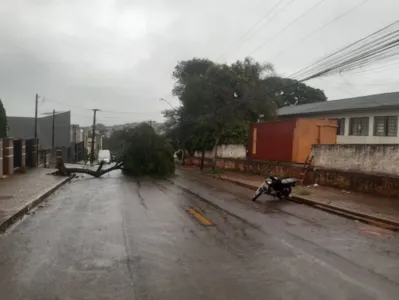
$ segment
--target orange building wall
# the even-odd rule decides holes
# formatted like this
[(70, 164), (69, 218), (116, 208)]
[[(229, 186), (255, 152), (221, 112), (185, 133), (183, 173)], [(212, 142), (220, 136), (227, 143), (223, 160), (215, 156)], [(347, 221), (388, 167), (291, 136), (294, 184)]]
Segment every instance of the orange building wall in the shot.
[(337, 127), (337, 120), (306, 119), (297, 119), (296, 127), (295, 127), (293, 144), (292, 161), (299, 163), (304, 163), (311, 152), (312, 144), (336, 144), (337, 136), (336, 137)]

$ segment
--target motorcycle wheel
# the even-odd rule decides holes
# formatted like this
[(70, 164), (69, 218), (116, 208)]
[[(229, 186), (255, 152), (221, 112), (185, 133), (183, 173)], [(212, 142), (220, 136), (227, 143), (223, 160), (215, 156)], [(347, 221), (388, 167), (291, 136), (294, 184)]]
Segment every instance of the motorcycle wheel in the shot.
[(252, 196), (252, 201), (256, 201), (257, 198), (263, 193), (263, 189), (261, 188), (259, 188), (255, 193), (253, 197)]
[(292, 189), (289, 185), (288, 187), (284, 188), (283, 192), (284, 198), (284, 199), (288, 200), (286, 199), (289, 199), (289, 197), (292, 191)]

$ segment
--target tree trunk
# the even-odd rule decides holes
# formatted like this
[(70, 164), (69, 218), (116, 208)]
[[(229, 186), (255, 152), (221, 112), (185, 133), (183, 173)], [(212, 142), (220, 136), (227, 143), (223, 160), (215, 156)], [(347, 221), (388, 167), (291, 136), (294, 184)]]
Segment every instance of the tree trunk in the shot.
[(217, 149), (219, 142), (220, 136), (216, 136), (215, 139), (214, 150), (213, 157), (212, 166), (212, 170), (215, 170), (216, 166), (217, 153)]
[(201, 158), (200, 169), (202, 172), (204, 165), (204, 161), (205, 151), (205, 147), (203, 147), (201, 151)]
[(185, 151), (186, 150), (182, 149), (182, 156), (181, 165), (184, 166), (185, 164)]
[(64, 163), (62, 158), (58, 158), (60, 159), (57, 159), (57, 163), (56, 168), (59, 170), (52, 175), (70, 176), (73, 174), (78, 173), (82, 173), (90, 175), (94, 177), (100, 177), (105, 174), (114, 170), (121, 169), (123, 169), (123, 163), (121, 162), (116, 163), (115, 165), (107, 169), (103, 170), (102, 169), (104, 162), (101, 162), (99, 166), (95, 171), (93, 170), (81, 168), (67, 168)]

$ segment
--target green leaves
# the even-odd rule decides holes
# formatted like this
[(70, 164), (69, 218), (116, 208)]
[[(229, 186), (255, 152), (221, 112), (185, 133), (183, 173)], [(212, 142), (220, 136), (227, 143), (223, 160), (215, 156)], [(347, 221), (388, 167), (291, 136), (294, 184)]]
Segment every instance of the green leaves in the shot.
[(167, 142), (166, 138), (157, 134), (151, 126), (146, 123), (142, 123), (132, 129), (119, 131), (114, 133), (112, 136), (117, 145), (116, 150), (119, 155), (119, 160), (123, 161), (124, 169), (125, 173), (135, 176), (151, 175), (160, 176), (167, 176), (173, 174), (175, 167), (173, 155), (174, 151), (171, 145)]
[(291, 105), (298, 105), (317, 102), (323, 101), (327, 101), (327, 98), (322, 90), (313, 88), (297, 81), (288, 78), (274, 77), (270, 77), (263, 80), (263, 84), (265, 87), (265, 89), (269, 94), (273, 94), (276, 103), (279, 107)]
[(172, 140), (175, 147), (183, 148), (190, 152), (198, 150), (211, 150), (219, 143), (230, 144), (247, 144), (248, 130), (250, 122), (265, 121), (276, 118), (276, 109), (282, 106), (308, 103), (327, 100), (324, 92), (293, 80), (276, 76), (273, 65), (259, 63), (250, 58), (246, 58), (242, 61), (237, 61), (229, 65), (216, 63), (207, 59), (195, 58), (190, 60), (178, 62), (172, 75), (176, 82), (172, 93), (180, 100), (181, 106), (176, 110), (164, 112), (167, 137)]

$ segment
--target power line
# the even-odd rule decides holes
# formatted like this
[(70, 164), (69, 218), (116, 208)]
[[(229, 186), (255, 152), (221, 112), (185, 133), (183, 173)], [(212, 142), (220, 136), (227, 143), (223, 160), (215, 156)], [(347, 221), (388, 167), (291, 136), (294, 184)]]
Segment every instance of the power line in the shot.
[[(321, 62), (326, 60), (356, 45), (376, 35), (393, 26), (398, 23), (399, 23), (399, 21), (396, 21), (375, 32), (359, 40), (352, 43), (347, 46), (332, 53), (327, 56), (320, 59), (313, 63), (307, 67), (300, 70), (289, 76), (290, 77), (294, 77), (301, 73), (302, 73), (307, 70)], [(370, 42), (362, 46), (363, 47), (370, 45)], [(382, 37), (383, 38), (387, 36)], [(390, 35), (393, 33), (389, 34)]]
[[(351, 64), (360, 60), (365, 60), (364, 56), (365, 57), (367, 58), (367, 57), (375, 55), (376, 52), (386, 51), (381, 47), (373, 51), (375, 52), (369, 51), (368, 53), (356, 56), (353, 58), (348, 59), (344, 60), (341, 62), (334, 65), (329, 66), (323, 69), (315, 71), (316, 72), (306, 77), (301, 77), (300, 81), (306, 81), (317, 77), (327, 75), (325, 74), (331, 73), (335, 71), (340, 70), (342, 71), (345, 66), (347, 66)], [(388, 50), (390, 48), (399, 46), (399, 39), (394, 41), (388, 46)]]
[[(281, 0), (274, 6), (273, 6), (271, 10), (270, 10), (259, 19), (243, 34), (231, 47), (233, 49), (244, 39), (246, 38), (249, 33), (259, 25), (262, 21), (268, 17), (270, 13), (280, 5), (285, 0)], [(221, 59), (223, 55), (224, 54), (220, 54), (217, 60)]]
[(55, 103), (68, 106), (70, 107), (74, 107), (82, 109), (91, 110), (93, 109), (79, 105), (72, 104), (58, 101), (52, 99), (46, 98), (48, 97), (43, 97), (42, 103), (44, 103), (46, 101)]
[(323, 25), (309, 34), (302, 38), (297, 40), (293, 43), (286, 47), (281, 51), (271, 58), (270, 60), (274, 60), (274, 59), (282, 54), (289, 49), (292, 49), (293, 46), (309, 38), (318, 32), (322, 30), (332, 24), (348, 15), (356, 10), (371, 0), (364, 0), (364, 1), (358, 4), (347, 11), (341, 14), (335, 18), (328, 22)]
[[(365, 37), (321, 59), (307, 67), (297, 72), (290, 76), (293, 79), (302, 81), (307, 80), (334, 72), (338, 70), (341, 72), (354, 69), (362, 65), (376, 63), (374, 62), (390, 59), (399, 54), (399, 52), (395, 50), (399, 45), (399, 29), (395, 29), (391, 28), (399, 23), (399, 21), (396, 21), (380, 30)], [(377, 36), (382, 33), (384, 34), (381, 36)], [(366, 44), (362, 42), (367, 41)]]
[[(344, 70), (345, 67), (350, 66), (360, 61), (364, 63), (370, 63), (371, 59), (381, 58), (381, 53), (384, 54), (392, 49), (399, 46), (399, 38), (392, 40), (392, 36), (391, 38), (381, 43), (380, 38), (375, 39), (374, 43), (368, 43), (370, 44), (365, 50), (364, 45), (359, 48), (354, 49), (347, 53), (338, 57), (338, 63), (336, 56), (333, 60), (334, 64), (325, 65), (324, 59), (318, 60), (324, 68), (313, 68), (311, 73), (302, 74), (296, 78), (292, 79), (295, 82), (273, 90), (264, 94), (266, 96), (277, 93), (279, 91), (292, 87), (297, 86), (301, 83), (315, 78), (319, 78), (323, 76)], [(348, 49), (348, 46), (336, 52), (336, 54), (340, 54), (343, 50)], [(392, 53), (387, 57), (392, 57), (396, 53)], [(360, 42), (358, 41), (351, 45), (356, 45)], [(307, 70), (310, 68), (306, 68), (303, 70)], [(362, 48), (362, 51), (357, 51)], [(359, 41), (365, 40), (363, 38)], [(392, 26), (396, 24), (396, 21)], [(326, 57), (328, 58), (332, 55)], [(397, 55), (399, 55), (398, 51)], [(294, 74), (300, 73), (298, 72)]]
[(314, 74), (321, 73), (326, 74), (338, 70), (341, 72), (347, 69), (351, 70), (357, 65), (363, 65), (372, 63), (376, 60), (378, 61), (388, 57), (389, 58), (393, 56), (393, 54), (385, 55), (381, 55), (383, 54), (399, 45), (399, 37), (398, 39), (383, 45), (362, 52), (350, 55), (344, 55), (336, 60), (328, 64), (322, 64), (318, 67), (316, 67), (304, 73), (298, 75), (293, 79), (303, 78), (307, 76), (316, 76)]
[[(368, 66), (369, 65), (373, 65), (381, 61), (387, 62), (394, 61), (397, 59), (396, 57), (399, 53), (395, 48), (392, 48), (377, 54), (373, 56), (373, 60), (366, 60)], [(364, 61), (360, 60), (359, 62), (354, 63), (347, 67), (345, 69), (346, 72), (350, 72), (357, 69), (364, 67), (366, 65)], [(376, 68), (380, 67), (382, 66), (376, 66), (378, 67)]]
[[(62, 105), (73, 107), (77, 108), (84, 109), (92, 111), (92, 108), (85, 107), (80, 105), (72, 104), (54, 100), (46, 97), (45, 96), (44, 100)], [(103, 109), (101, 109), (101, 112), (111, 113), (118, 114), (145, 114), (150, 112), (136, 112), (122, 111), (118, 111)]]
[[(353, 75), (365, 73), (371, 73), (369, 72), (377, 73), (390, 70), (396, 68), (394, 67), (399, 67), (399, 63), (397, 60), (396, 62), (391, 64), (379, 66), (378, 68), (365, 69), (364, 71), (363, 69), (356, 71), (358, 72), (353, 72), (349, 71), (348, 74), (349, 76)], [(393, 67), (395, 68), (392, 68)]]
[(284, 32), (294, 25), (294, 24), (305, 16), (319, 6), (324, 2), (328, 0), (321, 0), (315, 4), (289, 24), (280, 31), (277, 33), (272, 37), (268, 39), (267, 39), (262, 43), (253, 51), (248, 55), (250, 56), (255, 53), (262, 48), (265, 44)]
[[(233, 48), (232, 51), (233, 51), (241, 47), (253, 37), (268, 24), (282, 13), (288, 6), (292, 4), (294, 0), (291, 0), (283, 6), (281, 10), (280, 10), (269, 19), (268, 19), (266, 23), (265, 23), (259, 28), (249, 36), (236, 46), (234, 50)], [(226, 59), (230, 53), (229, 52), (226, 56)], [(285, 0), (283, 0), (278, 3), (281, 3)]]

